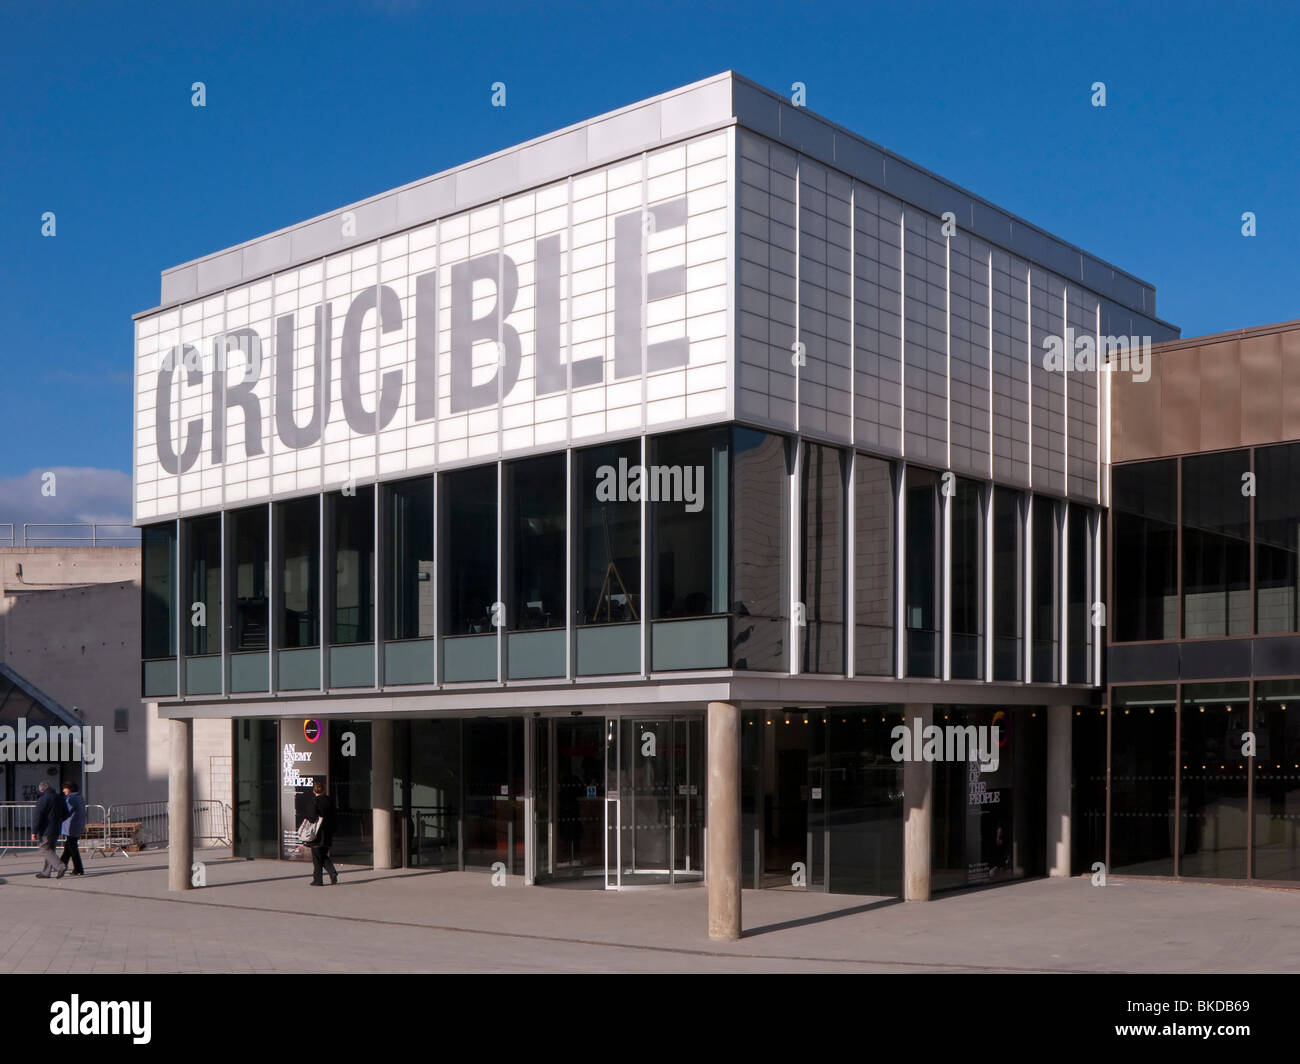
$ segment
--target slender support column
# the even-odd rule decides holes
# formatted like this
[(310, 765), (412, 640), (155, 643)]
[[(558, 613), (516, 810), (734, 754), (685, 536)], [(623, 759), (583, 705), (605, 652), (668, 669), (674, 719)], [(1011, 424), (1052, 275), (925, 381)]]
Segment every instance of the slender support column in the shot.
[[(920, 759), (920, 750), (912, 750), (912, 759), (904, 762), (904, 901), (929, 901), (931, 893), (931, 835), (933, 800), (933, 774), (931, 762)], [(928, 704), (909, 704), (904, 707), (906, 725), (915, 732), (917, 727), (914, 721), (919, 720), (921, 732), (933, 722), (933, 706)]]
[(391, 869), (393, 865), (393, 811), (392, 806), (393, 784), (393, 721), (386, 719), (377, 719), (371, 723), (371, 786), (374, 848), (373, 865), (374, 869)]
[(707, 753), (708, 773), (706, 873), (708, 896), (709, 936), (716, 939), (735, 940), (741, 938), (741, 838), (740, 715), (738, 706), (732, 703), (710, 702), (707, 713)]
[(193, 756), (192, 752), (193, 722), (188, 719), (174, 719), (169, 722), (170, 755), (168, 815), (168, 888), (171, 892), (192, 889), (191, 870), (193, 860)]
[(1071, 798), (1073, 709), (1067, 705), (1047, 706), (1047, 765), (1046, 776), (1047, 854), (1049, 875), (1055, 877), (1068, 877), (1071, 873)]

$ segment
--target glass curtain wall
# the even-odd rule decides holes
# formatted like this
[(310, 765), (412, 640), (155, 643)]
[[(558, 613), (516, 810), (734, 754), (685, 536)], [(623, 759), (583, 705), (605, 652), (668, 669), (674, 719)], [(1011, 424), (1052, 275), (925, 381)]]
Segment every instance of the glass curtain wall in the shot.
[(277, 615), (278, 688), (282, 690), (311, 689), (320, 687), (320, 499), (312, 496), (276, 504), (275, 511), (277, 524), (275, 540), (280, 576)]
[(1024, 528), (1024, 496), (1021, 492), (995, 486), (993, 501), (993, 657), (994, 679), (998, 681), (1019, 681), (1023, 678)]
[(232, 722), (234, 735), (233, 752), (234, 798), (233, 856), (249, 859), (278, 857), (280, 850), (279, 818), (280, 774), (279, 723), (274, 720), (244, 718)]
[(269, 511), (265, 505), (230, 512), (227, 517), (229, 547), (231, 554), (229, 631), (230, 635), (229, 689), (234, 693), (267, 691), (269, 683), (270, 558), (269, 549)]
[(785, 671), (789, 667), (786, 648), (789, 642), (788, 575), (789, 556), (788, 475), (792, 446), (784, 436), (736, 426), (732, 431), (731, 514), (732, 634), (731, 667), (735, 669)]
[(1109, 619), (1115, 642), (1178, 639), (1177, 536), (1177, 459), (1113, 467), (1111, 515), (1113, 543), (1114, 593)]
[(889, 676), (894, 674), (895, 505), (892, 469), (890, 462), (857, 454), (854, 476), (855, 587), (854, 650), (855, 674)]
[(220, 654), (221, 648), (221, 519), (219, 514), (183, 521), (187, 601), (182, 603), (185, 664), (183, 672), (185, 694), (219, 694), (221, 690)]
[(1170, 684), (1112, 688), (1110, 867), (1112, 871), (1167, 876), (1173, 874), (1176, 752), (1175, 743), (1175, 687)]
[(837, 448), (805, 441), (800, 479), (800, 599), (803, 609), (800, 658), (801, 672), (843, 674), (844, 668), (845, 512), (843, 455)]
[(1067, 550), (1067, 593), (1068, 673), (1067, 680), (1071, 683), (1088, 683), (1091, 679), (1094, 630), (1092, 613), (1094, 556), (1092, 534), (1092, 509), (1071, 502), (1068, 507)]
[(142, 528), (142, 598), (141, 602), (142, 692), (145, 697), (176, 696), (177, 613), (177, 526), (174, 521)]
[(385, 547), (383, 555), (384, 650), (385, 684), (430, 683), (434, 678), (434, 656), (432, 639), (434, 634), (434, 482), (432, 477), (423, 477), (384, 486), (381, 506), (382, 534)]
[(1265, 880), (1300, 881), (1300, 679), (1256, 681), (1254, 726), (1257, 742), (1254, 772), (1253, 845), (1254, 877)]
[(1247, 634), (1251, 631), (1250, 588), (1250, 499), (1246, 492), (1245, 475), (1249, 470), (1248, 450), (1188, 456), (1182, 459), (1183, 623), (1185, 639)]
[(1249, 775), (1243, 751), (1243, 737), (1248, 728), (1248, 682), (1186, 684), (1182, 686), (1180, 776), (1180, 875), (1213, 878), (1245, 878), (1247, 871), (1247, 788)]
[(507, 675), (512, 679), (565, 676), (566, 670), (567, 489), (566, 454), (559, 453), (508, 463), (503, 468), (506, 606), (507, 620)]
[(630, 492), (630, 478), (640, 465), (640, 440), (631, 440), (578, 451), (574, 455), (573, 487), (575, 576), (576, 670), (578, 675), (635, 674), (641, 670), (640, 622), (643, 608), (641, 590), (641, 492)]
[(327, 569), (329, 581), (330, 653), (328, 682), (331, 687), (370, 686), (374, 684), (375, 536), (374, 486), (358, 487), (354, 493), (337, 493), (326, 496), (327, 513), (330, 519), (329, 541), (333, 560)]
[(937, 677), (940, 669), (939, 637), (941, 544), (941, 528), (937, 473), (909, 465), (905, 471), (906, 511), (905, 585), (906, 671), (908, 676)]
[(1259, 634), (1300, 632), (1300, 566), (1296, 563), (1300, 554), (1300, 443), (1256, 449), (1254, 456), (1255, 488), (1256, 629)]
[(448, 682), (496, 680), (497, 676), (497, 626), (506, 622), (496, 607), (498, 546), (497, 521), (498, 481), (496, 465), (489, 465), (446, 473), (440, 477), (438, 550), (439, 556), (440, 624), (443, 680)]
[(984, 592), (985, 576), (984, 553), (985, 528), (983, 507), (984, 485), (976, 481), (956, 478), (952, 500), (951, 599), (951, 676), (955, 679), (978, 679), (984, 676)]
[(1059, 537), (1058, 504), (1056, 500), (1036, 494), (1032, 501), (1031, 519), (1032, 527), (1032, 612), (1030, 628), (1032, 635), (1032, 682), (1056, 682), (1059, 676), (1059, 616), (1058, 595), (1060, 591)]

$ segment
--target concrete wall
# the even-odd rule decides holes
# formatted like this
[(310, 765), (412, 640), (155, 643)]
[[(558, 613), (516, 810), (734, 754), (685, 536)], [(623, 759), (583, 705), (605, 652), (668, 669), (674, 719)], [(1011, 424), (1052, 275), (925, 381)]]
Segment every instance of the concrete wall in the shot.
[[(153, 705), (140, 702), (140, 550), (136, 547), (62, 548), (0, 548), (0, 660), (65, 708), (79, 713), (87, 724), (104, 727), (102, 770), (83, 776), (87, 802), (104, 804), (166, 800), (169, 756), (168, 729)], [(196, 721), (194, 740), (195, 797), (231, 801), (230, 729), (228, 720)], [(126, 709), (126, 731), (115, 731), (115, 710)]]

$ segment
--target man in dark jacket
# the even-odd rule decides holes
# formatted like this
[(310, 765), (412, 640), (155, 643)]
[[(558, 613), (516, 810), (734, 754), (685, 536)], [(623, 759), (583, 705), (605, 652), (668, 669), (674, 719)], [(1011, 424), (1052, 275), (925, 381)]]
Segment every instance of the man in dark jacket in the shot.
[(60, 860), (61, 866), (57, 874), (57, 878), (62, 878), (66, 871), (70, 858), (73, 866), (73, 876), (84, 876), (84, 869), (78, 847), (78, 843), (85, 830), (85, 803), (77, 785), (71, 781), (65, 781), (62, 788), (68, 815), (63, 825), (63, 832), (66, 841)]
[(336, 869), (330, 857), (330, 849), (332, 845), (336, 815), (336, 807), (333, 798), (325, 793), (325, 785), (318, 779), (313, 782), (313, 802), (309, 805), (307, 819), (313, 822), (320, 821), (321, 825), (315, 838), (310, 844), (313, 862), (313, 878), (310, 885), (324, 885), (322, 875), (323, 871), (328, 871), (332, 885), (336, 885), (338, 880)]
[(55, 845), (60, 832), (61, 824), (68, 814), (62, 795), (52, 787), (47, 779), (42, 779), (38, 786), (39, 797), (36, 804), (32, 840), (39, 840), (38, 849), (44, 859), (44, 870), (35, 874), (37, 878), (51, 878), (52, 874), (59, 873), (62, 867), (55, 853)]

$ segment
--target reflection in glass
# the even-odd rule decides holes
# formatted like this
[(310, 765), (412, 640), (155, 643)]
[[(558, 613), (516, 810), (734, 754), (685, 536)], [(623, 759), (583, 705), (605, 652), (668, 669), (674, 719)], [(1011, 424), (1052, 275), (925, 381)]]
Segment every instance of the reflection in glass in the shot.
[(268, 645), (270, 566), (268, 517), (265, 505), (231, 512), (227, 519), (230, 525), (234, 568), (233, 651), (265, 651)]
[(894, 675), (894, 545), (895, 531), (894, 494), (890, 462), (857, 454), (854, 476), (855, 511), (855, 673), (859, 675)]
[(1300, 566), (1296, 563), (1300, 550), (1300, 444), (1258, 448), (1255, 452), (1256, 494), (1255, 500), (1256, 602), (1257, 631), (1261, 634), (1300, 631)]
[(1243, 478), (1249, 468), (1249, 451), (1194, 455), (1183, 458), (1182, 483), (1184, 638), (1250, 634), (1250, 554), (1249, 549), (1250, 499), (1243, 491)]
[(940, 578), (940, 535), (937, 473), (916, 467), (907, 467), (905, 475), (906, 505), (905, 604), (907, 676), (939, 676), (938, 630)]
[(1032, 498), (1032, 607), (1031, 630), (1033, 638), (1032, 681), (1040, 683), (1057, 681), (1059, 673), (1059, 651), (1058, 642), (1059, 626), (1058, 597), (1060, 580), (1058, 502), (1045, 496), (1037, 495)]
[(788, 610), (788, 513), (787, 442), (783, 436), (739, 427), (733, 429), (732, 597), (735, 616), (731, 667), (752, 670), (788, 670), (786, 648), (789, 639)]
[(1110, 612), (1115, 641), (1134, 641), (1178, 638), (1177, 583), (1177, 530), (1176, 525), (1177, 463), (1175, 459), (1115, 466), (1112, 471), (1112, 499), (1114, 586), (1114, 605)]
[(185, 654), (190, 655), (218, 654), (221, 648), (220, 627), (221, 519), (218, 515), (187, 520), (187, 586), (188, 600), (183, 604), (188, 616), (183, 627), (185, 634)]
[(277, 542), (281, 560), (281, 595), (282, 606), (277, 644), (281, 648), (315, 647), (319, 644), (320, 575), (319, 552), (319, 501), (317, 497), (308, 497), (277, 504), (278, 530)]
[(373, 641), (374, 589), (374, 487), (358, 487), (354, 494), (337, 493), (327, 496), (327, 511), (332, 517), (331, 541), (335, 563), (329, 567), (331, 615), (330, 642), (336, 646)]
[(575, 455), (574, 494), (577, 517), (575, 528), (577, 568), (577, 600), (575, 607), (577, 622), (580, 626), (634, 622), (641, 618), (640, 499), (601, 486), (622, 482), (623, 475), (640, 464), (640, 441), (632, 440), (578, 451)]
[(995, 487), (993, 503), (993, 573), (994, 679), (1000, 681), (1020, 681), (1023, 671), (1023, 622), (1024, 556), (1023, 513), (1024, 498), (1022, 493), (1002, 487)]
[(444, 636), (493, 632), (492, 606), (497, 596), (497, 469), (495, 464), (450, 472), (442, 475), (439, 511), (441, 630)]
[(1258, 879), (1300, 881), (1300, 680), (1268, 680), (1256, 682), (1256, 702), (1254, 728), (1257, 740), (1254, 789), (1254, 876)]
[(1175, 739), (1174, 688), (1171, 684), (1112, 688), (1111, 843), (1111, 870), (1127, 870), (1136, 874), (1173, 875)]
[(727, 546), (729, 535), (729, 431), (722, 428), (660, 436), (651, 440), (652, 467), (647, 473), (651, 526), (655, 550), (653, 580), (654, 593), (653, 618), (701, 617), (729, 612)]
[(233, 856), (248, 859), (279, 857), (280, 849), (278, 825), (280, 792), (279, 787), (280, 754), (278, 721), (246, 718), (234, 721), (233, 768), (235, 798)]
[(954, 679), (977, 679), (983, 676), (983, 641), (984, 615), (983, 596), (984, 574), (983, 550), (984, 530), (982, 499), (983, 484), (957, 477), (952, 501), (951, 614), (952, 633), (951, 642), (951, 674)]
[(801, 668), (803, 672), (843, 673), (844, 502), (842, 455), (839, 449), (805, 441), (800, 482), (800, 527), (802, 535), (800, 566), (800, 600), (803, 605), (805, 622), (802, 626)]
[(511, 630), (565, 627), (566, 457), (562, 452), (505, 464), (503, 472), (504, 482), (506, 545), (506, 578), (508, 582), (508, 625)]
[(433, 633), (434, 607), (433, 593), (434, 583), (433, 477), (425, 477), (392, 484), (385, 489), (387, 546), (385, 562), (385, 640), (398, 640), (430, 637)]
[(1093, 551), (1090, 525), (1092, 510), (1071, 502), (1068, 509), (1067, 597), (1068, 667), (1068, 683), (1088, 683), (1091, 676), (1091, 652), (1093, 633), (1091, 573), (1093, 569)]
[(177, 627), (176, 622), (176, 603), (177, 527), (174, 521), (142, 528), (142, 657), (146, 660), (176, 656)]
[(1246, 874), (1247, 771), (1242, 738), (1248, 727), (1248, 682), (1185, 684), (1182, 689), (1181, 757), (1180, 875), (1193, 877), (1244, 878)]

